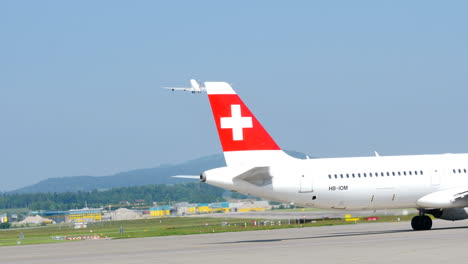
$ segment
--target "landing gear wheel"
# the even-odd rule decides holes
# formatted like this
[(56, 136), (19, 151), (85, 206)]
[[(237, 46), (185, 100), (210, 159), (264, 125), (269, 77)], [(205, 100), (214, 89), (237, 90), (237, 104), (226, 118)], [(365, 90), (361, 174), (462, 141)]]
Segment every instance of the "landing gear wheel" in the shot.
[(430, 230), (432, 226), (432, 221), (430, 217), (426, 215), (421, 215), (423, 216), (416, 216), (412, 219), (411, 224), (412, 228), (416, 231), (425, 230)]

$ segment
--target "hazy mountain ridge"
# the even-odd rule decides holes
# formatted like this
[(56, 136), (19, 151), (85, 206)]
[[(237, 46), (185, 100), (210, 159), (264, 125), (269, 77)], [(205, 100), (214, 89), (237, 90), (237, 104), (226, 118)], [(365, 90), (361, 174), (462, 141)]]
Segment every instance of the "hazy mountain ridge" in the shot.
[[(181, 179), (170, 177), (176, 175), (197, 175), (206, 170), (218, 167), (226, 166), (223, 155), (221, 154), (216, 154), (178, 164), (165, 164), (155, 168), (138, 169), (114, 174), (107, 176), (75, 176), (55, 178), (50, 178), (28, 186), (9, 192), (10, 193), (56, 193), (84, 191), (90, 191), (98, 189), (106, 189), (120, 187), (138, 186), (152, 184), (172, 184), (190, 181), (195, 181), (188, 179)], [(292, 156), (300, 158), (305, 158), (305, 154), (293, 151), (286, 151)]]

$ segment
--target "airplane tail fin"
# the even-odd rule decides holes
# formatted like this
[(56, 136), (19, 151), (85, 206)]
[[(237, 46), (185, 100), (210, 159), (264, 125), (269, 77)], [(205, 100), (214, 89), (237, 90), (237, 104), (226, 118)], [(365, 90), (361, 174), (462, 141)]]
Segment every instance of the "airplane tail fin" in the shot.
[(226, 163), (229, 166), (262, 166), (271, 165), (280, 160), (293, 159), (292, 157), (283, 152), (280, 148), (260, 123), (228, 83), (222, 82), (205, 82), (205, 86), (211, 106), (218, 133), (221, 143)]
[(190, 81), (191, 87), (195, 90), (193, 91), (200, 92), (201, 90), (200, 85), (198, 83), (195, 79), (190, 79)]

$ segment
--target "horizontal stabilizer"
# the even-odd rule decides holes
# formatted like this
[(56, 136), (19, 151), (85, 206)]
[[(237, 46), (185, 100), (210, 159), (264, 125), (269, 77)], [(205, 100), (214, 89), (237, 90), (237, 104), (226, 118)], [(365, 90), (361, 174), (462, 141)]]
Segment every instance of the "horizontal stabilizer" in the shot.
[(177, 178), (190, 179), (199, 180), (200, 178), (200, 176), (196, 175), (175, 175), (177, 176), (172, 176), (170, 177)]
[(233, 178), (234, 182), (236, 180), (242, 180), (249, 183), (260, 187), (272, 184), (272, 177), (269, 172), (270, 167), (255, 167)]

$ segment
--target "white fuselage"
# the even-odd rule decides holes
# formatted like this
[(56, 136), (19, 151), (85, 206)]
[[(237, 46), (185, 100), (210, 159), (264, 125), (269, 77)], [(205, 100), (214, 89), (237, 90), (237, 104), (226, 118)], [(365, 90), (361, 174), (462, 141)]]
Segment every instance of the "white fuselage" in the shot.
[(263, 167), (265, 172), (256, 174), (261, 175), (268, 174), (268, 177), (255, 176), (261, 180), (247, 181), (235, 178), (249, 169), (236, 168), (234, 172), (230, 167), (219, 168), (205, 172), (207, 183), (232, 190), (268, 199), (292, 203), (302, 206), (327, 209), (340, 209), (349, 210), (372, 209), (407, 208), (420, 208), (417, 202), (421, 197), (434, 192), (455, 187), (468, 186), (468, 154), (444, 154), (442, 155), (386, 156), (346, 158), (312, 159), (305, 160), (297, 159), (288, 159), (283, 162), (277, 162), (273, 165)]

